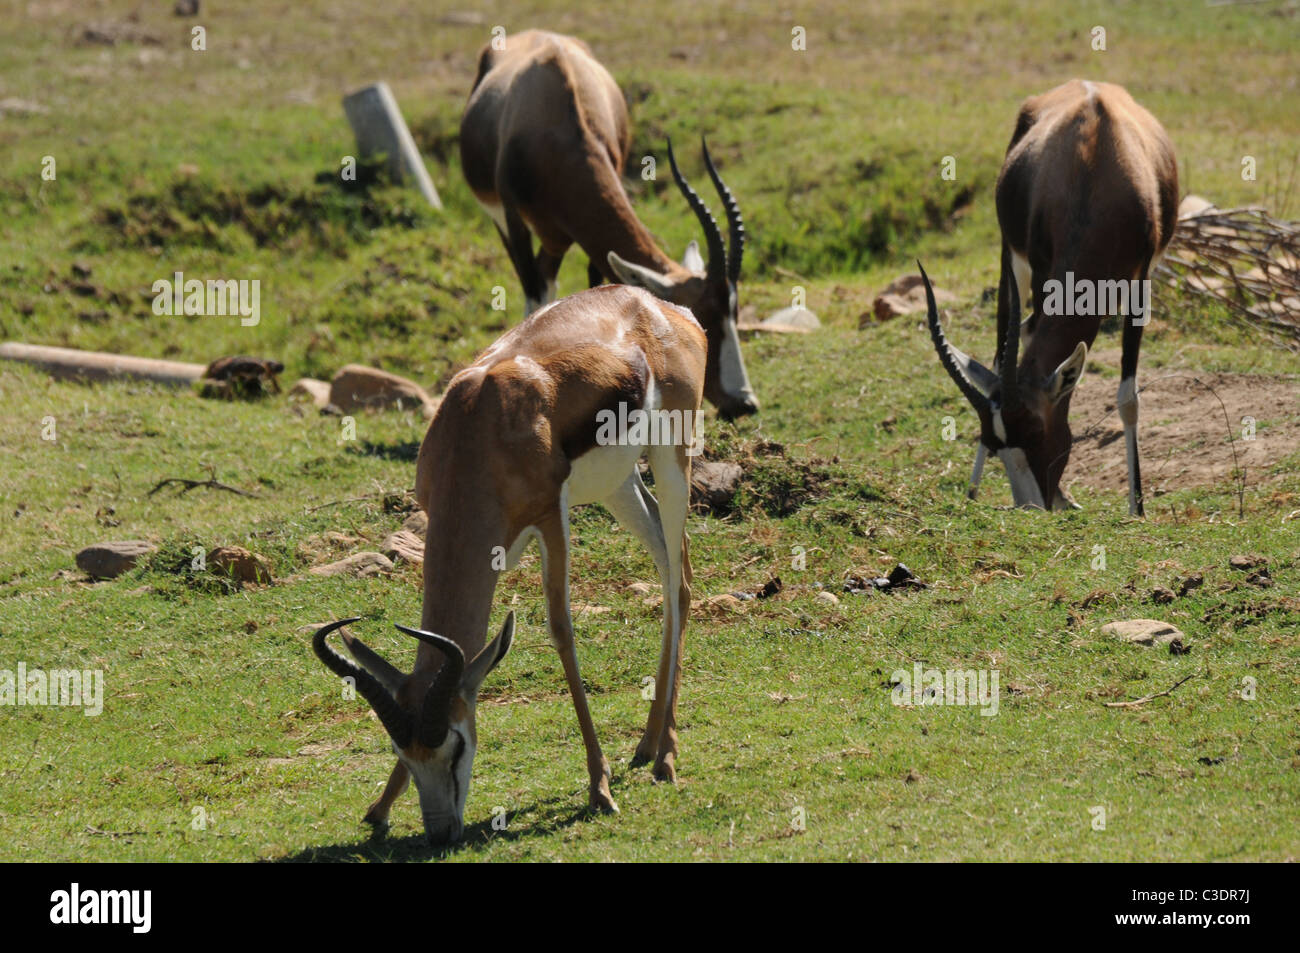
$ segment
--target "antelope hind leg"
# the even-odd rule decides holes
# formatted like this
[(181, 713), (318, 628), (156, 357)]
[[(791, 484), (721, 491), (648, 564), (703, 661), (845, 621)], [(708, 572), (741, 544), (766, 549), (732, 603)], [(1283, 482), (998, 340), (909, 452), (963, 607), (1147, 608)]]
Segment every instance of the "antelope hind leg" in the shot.
[(671, 446), (651, 447), (650, 461), (656, 480), (664, 545), (668, 558), (667, 572), (663, 579), (664, 601), (664, 630), (656, 687), (656, 697), (637, 755), (656, 751), (653, 772), (656, 780), (676, 782), (675, 761), (677, 753), (676, 714), (676, 691), (680, 678), (681, 654), (686, 614), (689, 610), (691, 594), (686, 560), (686, 525), (689, 502), (689, 482), (683, 448)]

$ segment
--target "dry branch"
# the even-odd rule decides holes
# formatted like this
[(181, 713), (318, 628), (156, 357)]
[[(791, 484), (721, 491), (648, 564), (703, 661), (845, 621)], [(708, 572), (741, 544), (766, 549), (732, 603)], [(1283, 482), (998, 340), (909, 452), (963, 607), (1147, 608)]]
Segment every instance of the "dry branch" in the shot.
[(1300, 342), (1300, 223), (1275, 219), (1258, 206), (1223, 210), (1212, 208), (1180, 219), (1173, 240), (1152, 277), (1181, 292), (1225, 304), (1235, 317), (1247, 324)]
[(1134, 700), (1119, 702), (1108, 702), (1104, 703), (1106, 707), (1120, 708), (1135, 707), (1139, 706), (1157, 698), (1169, 696), (1176, 689), (1189, 680), (1195, 677), (1197, 673), (1192, 673), (1180, 680), (1169, 688), (1163, 691), (1147, 695)]
[(192, 480), (184, 478), (167, 478), (160, 481), (149, 491), (148, 496), (152, 496), (164, 487), (173, 484), (178, 484), (183, 487), (177, 495), (184, 495), (193, 489), (202, 487), (226, 491), (244, 497), (257, 498), (257, 495), (217, 481), (214, 477), (210, 476), (208, 480)]

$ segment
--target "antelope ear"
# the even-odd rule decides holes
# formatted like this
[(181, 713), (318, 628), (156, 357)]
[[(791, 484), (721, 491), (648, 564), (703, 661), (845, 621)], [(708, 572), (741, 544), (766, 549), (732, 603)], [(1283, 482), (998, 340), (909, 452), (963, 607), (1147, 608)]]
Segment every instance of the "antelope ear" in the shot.
[(1081, 376), (1087, 358), (1087, 344), (1081, 341), (1070, 356), (1059, 365), (1048, 380), (1045, 389), (1049, 402), (1055, 404), (1072, 392)]
[(498, 636), (482, 650), (466, 668), (461, 680), (462, 692), (471, 697), (475, 696), (486, 677), (502, 660), (507, 654), (512, 644), (515, 627), (515, 615), (513, 609), (508, 615)]
[(670, 280), (649, 268), (627, 262), (611, 250), (607, 257), (610, 267), (621, 283), (646, 289), (659, 298), (670, 300), (674, 290), (674, 285)]
[(698, 241), (692, 240), (688, 245), (685, 251), (682, 261), (683, 266), (694, 272), (703, 272), (707, 269), (699, 248)]

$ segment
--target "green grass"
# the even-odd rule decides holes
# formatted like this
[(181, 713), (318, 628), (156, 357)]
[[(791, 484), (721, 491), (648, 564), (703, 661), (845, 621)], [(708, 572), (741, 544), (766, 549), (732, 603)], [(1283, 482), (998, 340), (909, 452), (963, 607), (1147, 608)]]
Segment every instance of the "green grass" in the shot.
[[(979, 503), (963, 499), (975, 419), (942, 375), (915, 320), (855, 330), (875, 291), (918, 257), (963, 303), (950, 311), (954, 338), (989, 349), (992, 318), (977, 299), (997, 275), (992, 187), (1019, 99), (1075, 75), (1123, 82), (1164, 121), (1180, 153), (1184, 191), (1279, 208), (1300, 128), (1288, 91), (1297, 50), (1294, 7), (1142, 4), (820, 4), (789, 21), (764, 10), (737, 20), (701, 3), (593, 9), (541, 0), (473, 27), (442, 23), (426, 3), (348, 4), (269, 15), (251, 2), (204, 13), (209, 50), (190, 52), (187, 25), (161, 7), (139, 21), (162, 45), (80, 46), (72, 4), (0, 17), (2, 95), (39, 101), (50, 112), (0, 120), (0, 337), (202, 362), (228, 352), (280, 358), (288, 380), (361, 360), (412, 376), (435, 389), (518, 317), (518, 281), (461, 176), (453, 138), (478, 51), (495, 22), (581, 33), (633, 100), (634, 157), (704, 133), (745, 214), (751, 240), (742, 300), (766, 314), (802, 285), (825, 327), (814, 335), (755, 338), (744, 346), (763, 416), (706, 430), (713, 453), (753, 460), (731, 515), (691, 518), (696, 597), (755, 589), (779, 575), (780, 596), (696, 612), (688, 628), (678, 787), (659, 786), (627, 764), (647, 713), (640, 681), (655, 670), (660, 616), (626, 586), (655, 578), (648, 556), (597, 506), (574, 513), (573, 601), (611, 609), (577, 618), (581, 666), (622, 814), (588, 816), (581, 739), (545, 625), (535, 554), (501, 581), (495, 616), (519, 612), (517, 647), (485, 685), (466, 842), (447, 859), (1256, 860), (1297, 856), (1300, 675), (1296, 453), (1278, 452), (1271, 481), (1248, 484), (1241, 513), (1231, 484), (1169, 492), (1133, 521), (1122, 495), (1075, 487), (1083, 512), (1046, 516), (1009, 510), (1006, 482), (992, 467)], [(231, 405), (134, 382), (87, 387), (0, 365), (0, 666), (102, 668), (106, 710), (0, 707), (0, 859), (428, 859), (412, 794), (398, 804), (390, 837), (372, 840), (359, 820), (392, 766), (383, 731), (311, 655), (306, 625), (344, 614), (365, 616), (357, 632), (401, 665), (414, 653), (390, 625), (419, 619), (419, 571), (366, 580), (320, 579), (306, 568), (377, 544), (399, 524), (425, 422), (411, 414), (358, 415), (356, 441), (342, 441), (339, 421), (280, 399)], [(389, 183), (343, 192), (331, 175), (353, 148), (337, 96), (378, 76), (393, 85), (447, 207), (440, 215)], [(1146, 335), (1143, 375), (1178, 369), (1295, 373), (1294, 359), (1211, 311), (1167, 306)], [(262, 279), (262, 322), (154, 316), (145, 291), (177, 269), (191, 276)], [(1001, 711), (891, 704), (890, 673), (913, 666), (999, 671)], [(195, 546), (244, 545), (271, 560), (277, 585), (232, 590), (184, 567)], [(72, 567), (79, 548), (103, 538), (150, 538), (161, 553), (117, 581), (89, 584)], [(639, 212), (675, 256), (697, 231), (668, 180), (630, 183)], [(1191, 654), (1123, 645), (1098, 633), (1106, 621), (1161, 617), (1185, 631)], [(817, 599), (849, 573), (879, 575), (901, 560), (930, 585), (924, 591)], [(163, 477), (208, 475), (255, 494), (148, 492)], [(1245, 551), (1267, 556), (1274, 587), (1255, 587), (1227, 559)], [(1149, 594), (1202, 571), (1205, 585), (1161, 607)], [(1103, 704), (1163, 690), (1195, 672), (1175, 693), (1132, 710)], [(586, 260), (572, 253), (559, 280), (562, 292), (583, 287)], [(91, 267), (92, 294), (77, 291), (73, 262)], [(808, 28), (808, 52), (789, 51), (792, 24)], [(704, 178), (692, 144), (679, 151), (688, 175)], [(1243, 154), (1259, 157), (1259, 180), (1240, 180)], [(111, 2), (95, 20), (123, 20), (133, 7)], [(1108, 26), (1108, 51), (1088, 48), (1095, 24)], [(957, 157), (957, 182), (939, 178), (942, 156)], [(57, 157), (58, 180), (41, 181), (42, 156)], [(941, 439), (946, 415), (957, 418), (960, 441)], [(508, 311), (491, 310), (495, 285), (508, 291)], [(754, 453), (764, 439), (782, 443), (785, 454)], [(1298, 411), (1265, 407), (1261, 422)]]

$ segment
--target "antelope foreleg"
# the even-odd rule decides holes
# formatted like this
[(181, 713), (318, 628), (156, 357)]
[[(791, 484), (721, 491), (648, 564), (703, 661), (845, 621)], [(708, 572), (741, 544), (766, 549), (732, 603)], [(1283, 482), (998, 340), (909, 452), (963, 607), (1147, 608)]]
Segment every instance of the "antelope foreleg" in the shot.
[(392, 771), (388, 781), (379, 799), (371, 805), (363, 820), (377, 828), (387, 828), (389, 824), (389, 816), (392, 805), (395, 801), (406, 789), (409, 783), (409, 772), (404, 763), (398, 761)]
[(579, 669), (570, 610), (568, 580), (568, 534), (567, 501), (561, 498), (559, 514), (544, 525), (541, 531), (543, 559), (543, 574), (551, 639), (560, 657), (584, 744), (589, 775), (589, 802), (592, 809), (617, 814), (618, 808), (609, 789), (610, 766), (602, 751), (595, 731)]

